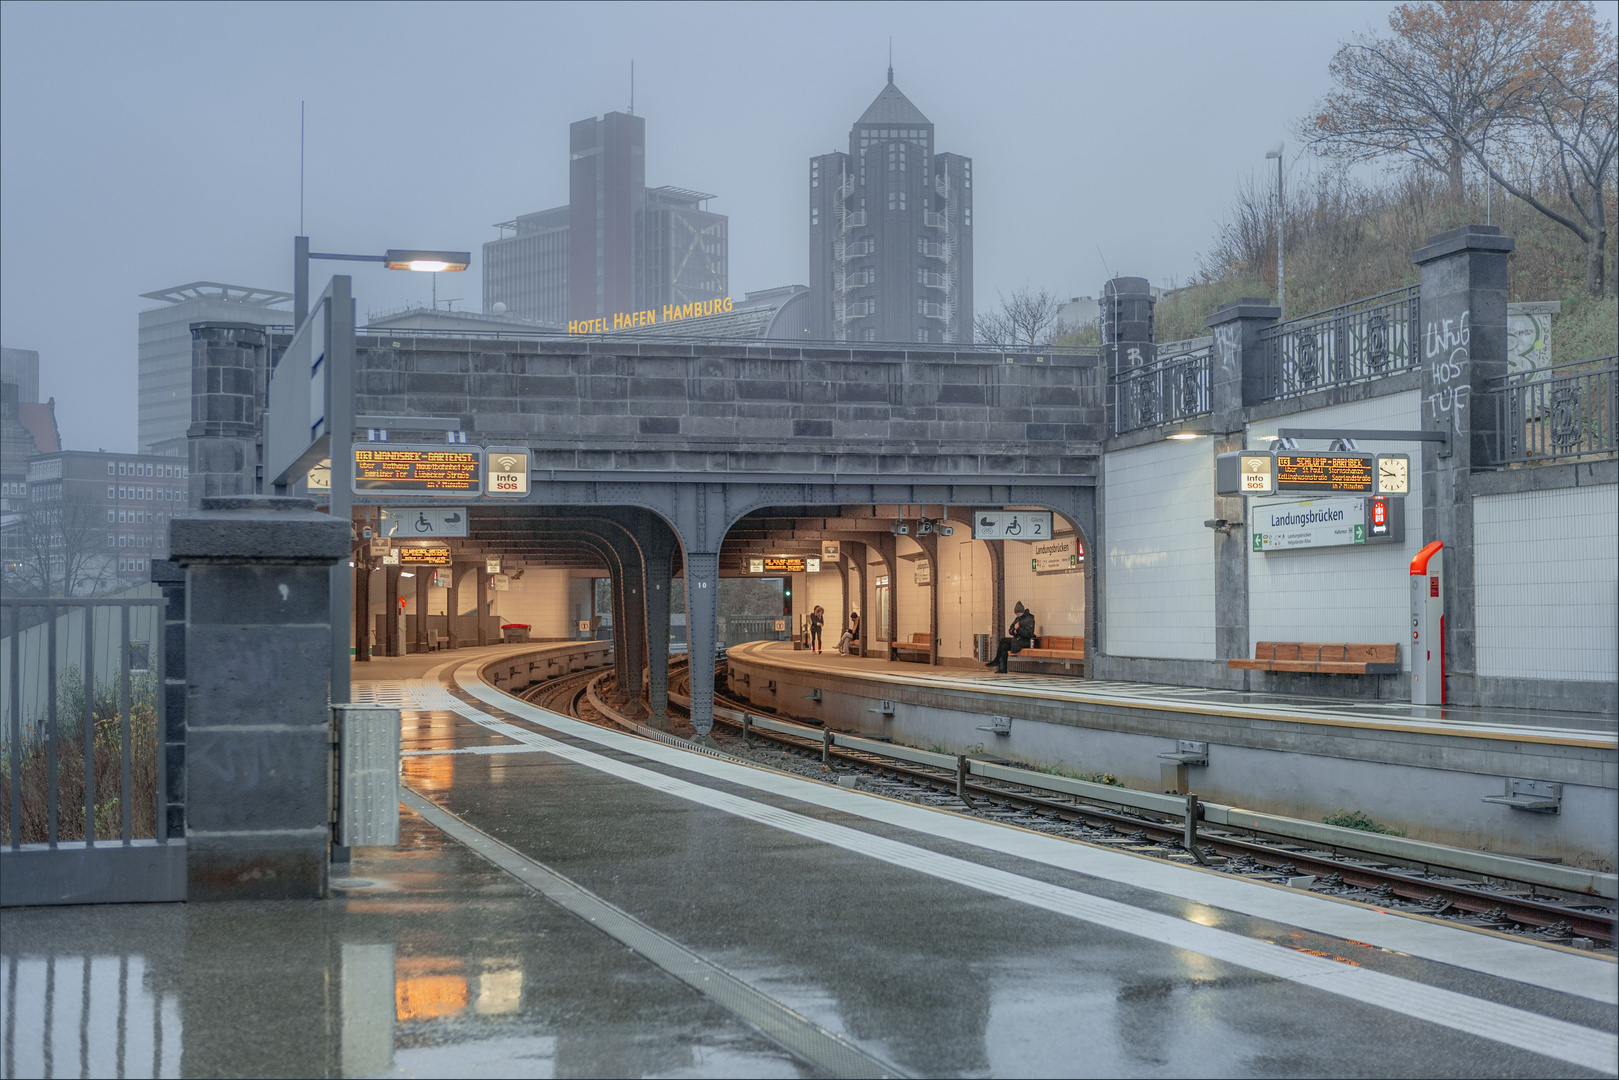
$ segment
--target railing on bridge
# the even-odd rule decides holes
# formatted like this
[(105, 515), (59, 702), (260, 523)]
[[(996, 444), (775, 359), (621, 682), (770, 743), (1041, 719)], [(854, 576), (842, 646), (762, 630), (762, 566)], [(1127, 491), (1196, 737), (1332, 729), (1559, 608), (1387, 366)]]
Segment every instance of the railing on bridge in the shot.
[(1492, 382), (1486, 390), (1489, 401), (1478, 405), (1494, 409), (1495, 424), (1487, 463), (1494, 466), (1610, 457), (1619, 451), (1619, 355), (1553, 365), (1517, 372)]
[(1167, 423), (1172, 423), (1210, 412), (1212, 344), (1160, 359), (1154, 363), (1121, 370), (1112, 379), (1114, 406), (1114, 433), (1119, 434)]
[(769, 640), (786, 640), (790, 633), (788, 616), (784, 615), (774, 616), (718, 616), (718, 641), (725, 647), (750, 641)]
[(8, 626), (18, 627), (0, 646), (0, 891), (4, 905), (123, 900), (184, 899), (183, 848), (169, 839), (166, 801), (164, 612), (169, 601), (159, 596), (99, 598), (4, 598)]
[(1419, 287), (1414, 285), (1300, 317), (1259, 331), (1265, 400), (1289, 398), (1327, 387), (1376, 379), (1415, 367), (1419, 360)]

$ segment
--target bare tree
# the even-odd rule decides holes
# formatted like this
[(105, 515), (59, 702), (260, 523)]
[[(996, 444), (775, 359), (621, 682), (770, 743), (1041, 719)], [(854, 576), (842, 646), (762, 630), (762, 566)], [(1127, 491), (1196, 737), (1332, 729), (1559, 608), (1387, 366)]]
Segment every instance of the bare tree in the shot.
[(7, 591), (23, 595), (52, 596), (89, 595), (104, 591), (116, 582), (116, 552), (107, 547), (106, 509), (81, 497), (70, 495), (59, 501), (35, 502), (4, 530), (3, 536)]
[(1073, 332), (1074, 328), (1057, 317), (1062, 300), (1047, 288), (1034, 289), (1026, 286), (1014, 291), (1010, 298), (998, 292), (999, 307), (976, 316), (974, 324), (975, 335), (981, 342), (1018, 346), (1042, 346), (1051, 344), (1056, 338)]
[(1342, 46), (1330, 65), (1337, 86), (1302, 124), (1300, 134), (1321, 153), (1359, 162), (1397, 155), (1414, 159), (1446, 175), (1453, 201), (1464, 197), (1464, 163), (1522, 112), (1547, 56), (1563, 55), (1594, 21), (1588, 4), (1567, 0), (1534, 3), (1527, 0), (1443, 0), (1437, 3), (1399, 6), (1389, 15), (1390, 35), (1365, 35)]

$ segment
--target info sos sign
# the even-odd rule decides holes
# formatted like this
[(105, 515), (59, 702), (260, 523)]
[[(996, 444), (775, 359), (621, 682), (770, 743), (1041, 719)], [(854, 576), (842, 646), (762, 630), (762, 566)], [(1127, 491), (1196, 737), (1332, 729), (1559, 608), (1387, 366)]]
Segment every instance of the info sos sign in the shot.
[(523, 497), (529, 493), (530, 453), (527, 447), (487, 447), (485, 451), (485, 495), (497, 497)]

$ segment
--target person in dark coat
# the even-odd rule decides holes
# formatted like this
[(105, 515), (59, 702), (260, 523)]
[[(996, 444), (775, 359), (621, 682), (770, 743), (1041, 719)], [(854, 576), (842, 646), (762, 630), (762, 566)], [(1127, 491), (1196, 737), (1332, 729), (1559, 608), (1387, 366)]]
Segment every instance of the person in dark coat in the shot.
[(996, 669), (1001, 673), (1006, 673), (1009, 654), (1019, 652), (1033, 644), (1036, 636), (1035, 617), (1021, 602), (1017, 602), (1014, 608), (1015, 617), (1008, 629), (1008, 635), (1000, 639), (997, 655), (985, 665)]
[(809, 619), (809, 625), (812, 650), (818, 653), (822, 651), (822, 636), (825, 619), (823, 607), (818, 605), (813, 610)]

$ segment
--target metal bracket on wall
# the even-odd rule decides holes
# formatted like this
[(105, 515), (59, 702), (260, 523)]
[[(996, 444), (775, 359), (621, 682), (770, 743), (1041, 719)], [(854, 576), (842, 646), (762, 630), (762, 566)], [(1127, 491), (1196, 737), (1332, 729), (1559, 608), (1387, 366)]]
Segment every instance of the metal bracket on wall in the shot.
[(808, 694), (804, 695), (805, 699), (818, 703), (822, 703), (822, 691), (818, 688), (812, 688)]
[(1521, 778), (1507, 778), (1505, 795), (1483, 797), (1482, 802), (1509, 806), (1514, 809), (1547, 814), (1560, 814), (1562, 784)]
[(989, 731), (998, 736), (1009, 736), (1012, 720), (1011, 716), (995, 715), (991, 717), (991, 726), (986, 727), (982, 726), (976, 727), (975, 730)]
[(867, 711), (879, 714), (886, 718), (893, 718), (895, 714), (895, 701), (884, 699), (879, 702), (879, 707), (867, 709)]
[(1178, 740), (1175, 752), (1163, 752), (1156, 755), (1161, 759), (1176, 762), (1183, 765), (1207, 767), (1208, 763), (1208, 745), (1206, 741)]

